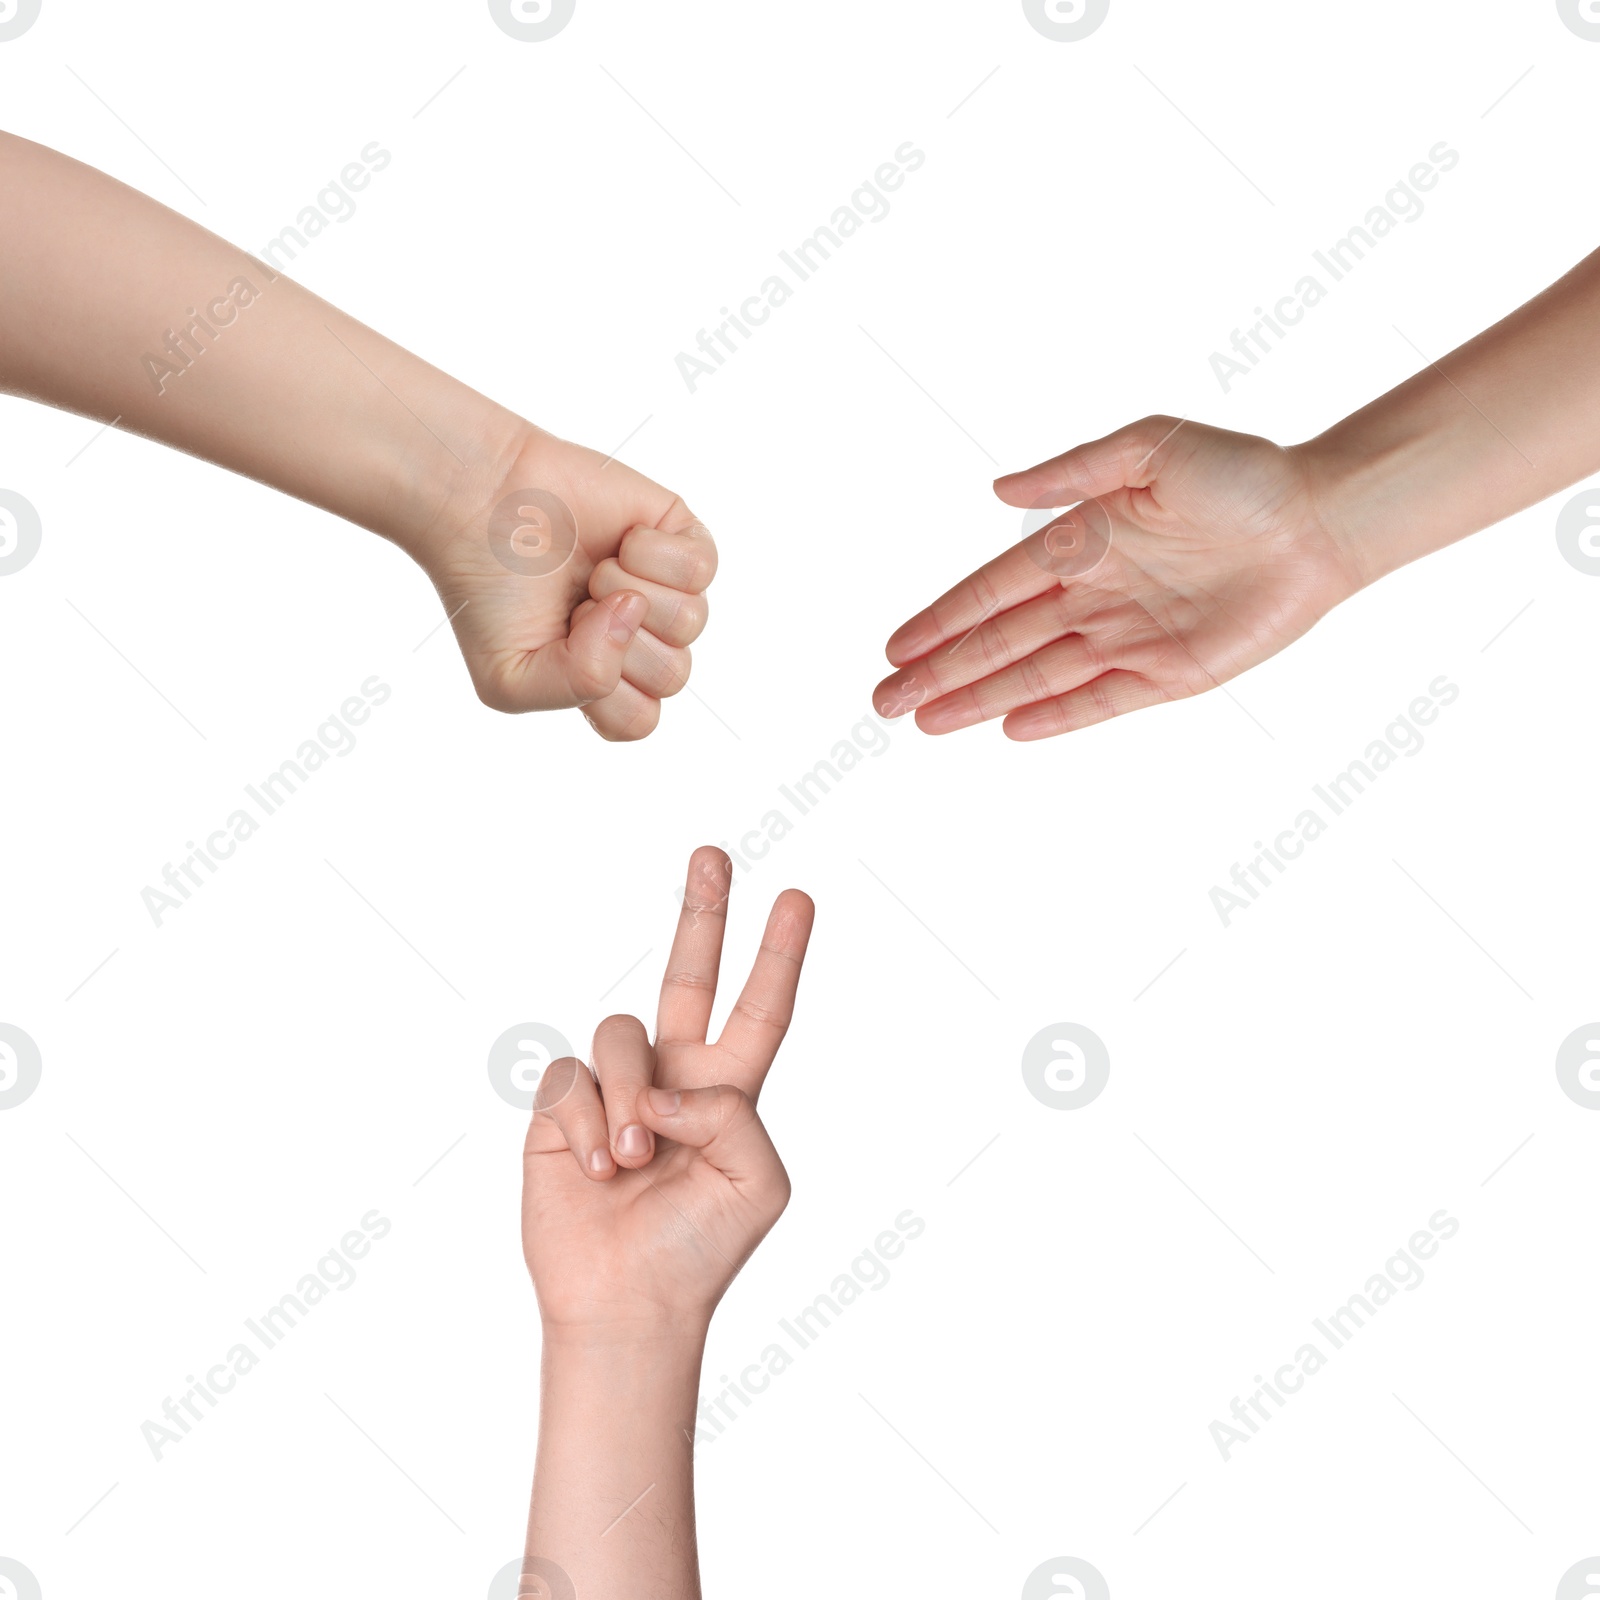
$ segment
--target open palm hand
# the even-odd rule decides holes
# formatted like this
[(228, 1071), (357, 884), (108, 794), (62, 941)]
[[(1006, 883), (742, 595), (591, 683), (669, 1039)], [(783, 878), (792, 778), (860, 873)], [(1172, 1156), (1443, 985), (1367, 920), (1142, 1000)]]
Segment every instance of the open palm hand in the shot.
[(1129, 711), (1204, 692), (1282, 649), (1361, 585), (1353, 563), (1318, 521), (1310, 477), (1295, 453), (1260, 438), (1153, 416), (996, 484), (1001, 499), (1023, 508), (1075, 507), (978, 570), (895, 632), (887, 649), (898, 670), (877, 686), (873, 702), (885, 716), (913, 710), (923, 731), (942, 734), (1002, 715), (1007, 735), (1025, 741), (1071, 731)]

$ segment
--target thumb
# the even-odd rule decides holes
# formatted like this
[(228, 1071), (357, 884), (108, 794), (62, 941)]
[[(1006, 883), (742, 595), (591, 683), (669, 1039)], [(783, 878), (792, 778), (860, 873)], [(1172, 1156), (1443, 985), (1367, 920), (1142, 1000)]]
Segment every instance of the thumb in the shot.
[(627, 650), (648, 612), (648, 600), (635, 590), (622, 590), (599, 602), (586, 601), (575, 610), (566, 638), (551, 641), (525, 654), (515, 669), (506, 673), (506, 697), (517, 710), (557, 709), (585, 705), (613, 693), (618, 687)]
[(996, 479), (993, 490), (1004, 503), (1026, 509), (1053, 508), (1103, 496), (1123, 487), (1144, 487), (1154, 481), (1165, 458), (1165, 447), (1185, 421), (1167, 416), (1150, 416), (1097, 440), (1088, 442), (1028, 469)]
[(779, 1207), (788, 1199), (788, 1181), (782, 1163), (751, 1100), (738, 1088), (727, 1084), (697, 1089), (673, 1090), (651, 1087), (636, 1103), (635, 1112), (648, 1128), (665, 1138), (697, 1150), (736, 1187), (779, 1196)]

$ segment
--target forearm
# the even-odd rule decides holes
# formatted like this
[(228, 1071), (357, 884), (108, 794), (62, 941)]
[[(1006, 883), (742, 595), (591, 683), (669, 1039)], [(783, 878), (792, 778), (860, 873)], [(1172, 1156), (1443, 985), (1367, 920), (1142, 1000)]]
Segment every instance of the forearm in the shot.
[(0, 389), (110, 422), (244, 473), (412, 548), (460, 506), (484, 504), (529, 428), (522, 420), (360, 324), (240, 249), (104, 174), (27, 140), (0, 134), (0, 210), (8, 229), (0, 276)]
[(1346, 548), (1365, 582), (1519, 511), (1600, 468), (1600, 251), (1512, 314), (1321, 435), (1295, 448), (1310, 470), (1320, 516), (1329, 534)]
[(693, 1442), (704, 1334), (669, 1333), (651, 1342), (628, 1335), (609, 1341), (591, 1336), (546, 1332), (542, 1371), (539, 1445), (526, 1549), (527, 1571), (549, 1578), (536, 1562), (553, 1562), (586, 1600), (693, 1600), (700, 1595), (693, 1508)]

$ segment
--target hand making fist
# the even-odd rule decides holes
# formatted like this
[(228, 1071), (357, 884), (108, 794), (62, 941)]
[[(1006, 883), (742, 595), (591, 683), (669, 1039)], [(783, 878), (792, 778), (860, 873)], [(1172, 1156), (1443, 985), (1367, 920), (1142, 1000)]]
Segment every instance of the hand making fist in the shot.
[(649, 734), (659, 721), (662, 700), (684, 688), (690, 672), (689, 646), (706, 626), (706, 590), (717, 568), (713, 539), (679, 497), (612, 458), (533, 430), (489, 501), (465, 517), (452, 521), (418, 554), (440, 593), (481, 700), (495, 709), (513, 712), (579, 707), (594, 729), (608, 740), (636, 740)]

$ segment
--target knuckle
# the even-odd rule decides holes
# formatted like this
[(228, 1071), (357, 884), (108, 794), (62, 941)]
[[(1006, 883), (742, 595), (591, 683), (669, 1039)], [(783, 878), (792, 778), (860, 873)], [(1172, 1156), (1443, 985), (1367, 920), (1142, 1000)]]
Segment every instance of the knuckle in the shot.
[(659, 719), (659, 703), (651, 698), (640, 709), (628, 715), (619, 722), (612, 722), (603, 727), (596, 723), (596, 729), (607, 742), (635, 742), (648, 736), (655, 728)]
[(1134, 430), (1159, 437), (1178, 424), (1179, 419), (1167, 414), (1156, 413), (1148, 415), (1132, 426)]
[(968, 580), (969, 592), (972, 598), (978, 602), (985, 616), (991, 614), (998, 604), (998, 595), (990, 578), (983, 571), (977, 571)]
[(567, 680), (571, 692), (580, 705), (589, 705), (614, 693), (621, 679), (624, 658), (608, 638), (600, 649), (587, 648), (571, 653)]
[[(714, 992), (716, 986), (713, 980), (701, 974), (688, 970), (669, 971), (663, 980), (663, 987), (686, 993), (701, 992)], [(701, 906), (701, 910), (721, 909)]]
[(986, 674), (1001, 670), (1012, 661), (1014, 652), (1003, 628), (986, 625), (978, 631), (975, 640), (977, 649), (981, 656)]
[(687, 685), (692, 670), (692, 660), (687, 649), (680, 648), (671, 650), (661, 658), (658, 694), (663, 698), (669, 698), (681, 692)]
[(699, 637), (707, 624), (709, 612), (708, 604), (701, 594), (681, 596), (675, 603), (672, 614), (667, 621), (667, 628), (676, 643), (686, 646)]
[(715, 542), (705, 525), (695, 520), (680, 537), (689, 543), (693, 582), (696, 589), (703, 590), (715, 577), (718, 565), (718, 554)]
[(1031, 703), (1049, 698), (1050, 688), (1037, 657), (1033, 656), (1023, 661), (1018, 668), (1020, 687)]
[(563, 1057), (552, 1063), (541, 1076), (535, 1095), (534, 1108), (536, 1112), (551, 1114), (566, 1099), (578, 1082), (578, 1072), (588, 1070), (574, 1057)]
[(1136, 471), (1139, 477), (1151, 481), (1158, 476), (1168, 455), (1167, 445), (1172, 437), (1183, 424), (1183, 420), (1164, 414), (1153, 414), (1132, 425), (1126, 432), (1123, 442), (1128, 468)]
[(1074, 720), (1064, 700), (1059, 699), (1049, 703), (1048, 710), (1049, 725), (1053, 736), (1072, 731)]
[(616, 559), (620, 570), (625, 573), (635, 572), (637, 562), (648, 553), (650, 540), (660, 537), (655, 529), (645, 525), (636, 525), (626, 530), (619, 544)]
[(609, 556), (597, 563), (588, 580), (588, 591), (592, 599), (599, 600), (605, 598), (609, 593), (625, 584), (625, 574), (618, 560)]
[(608, 698), (616, 689), (616, 681), (608, 682), (602, 673), (589, 665), (575, 665), (569, 675), (568, 684), (574, 702), (603, 737), (611, 736), (598, 716), (598, 703)]
[(713, 1087), (713, 1115), (720, 1129), (726, 1131), (755, 1113), (747, 1096), (736, 1085), (720, 1084)]
[(765, 1026), (783, 1026), (787, 1019), (781, 1013), (758, 1002), (741, 998), (733, 1008), (735, 1014), (745, 1020)]

